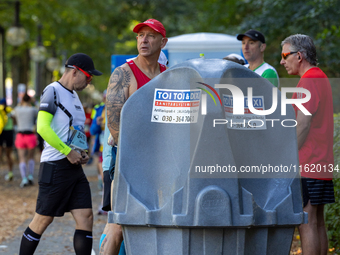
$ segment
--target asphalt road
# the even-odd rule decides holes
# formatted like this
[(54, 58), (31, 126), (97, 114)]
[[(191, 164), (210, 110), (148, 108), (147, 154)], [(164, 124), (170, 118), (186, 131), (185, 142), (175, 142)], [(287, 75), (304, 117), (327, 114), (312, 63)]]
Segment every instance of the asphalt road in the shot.
[[(73, 239), (75, 223), (70, 213), (66, 213), (63, 217), (54, 219), (53, 223), (48, 227), (42, 237), (35, 253), (37, 255), (59, 255), (74, 254), (73, 243)], [(92, 194), (92, 198), (94, 217), (93, 242), (93, 251), (92, 255), (99, 254), (99, 243), (100, 237), (107, 220), (107, 215), (98, 215), (98, 210), (102, 194), (98, 188), (96, 164), (92, 162), (92, 165), (86, 166), (85, 165), (84, 170), (89, 180)], [(0, 255), (17, 255), (19, 252), (19, 248), (22, 234), (27, 227), (31, 220), (31, 218), (29, 218), (20, 226), (16, 229), (15, 234), (12, 238), (0, 244)]]

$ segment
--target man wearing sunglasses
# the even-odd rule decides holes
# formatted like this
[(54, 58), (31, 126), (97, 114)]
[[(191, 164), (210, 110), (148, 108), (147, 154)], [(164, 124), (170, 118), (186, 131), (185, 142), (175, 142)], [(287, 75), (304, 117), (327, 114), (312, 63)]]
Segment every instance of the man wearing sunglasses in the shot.
[(248, 62), (245, 66), (256, 73), (264, 78), (268, 79), (273, 85), (279, 88), (279, 84), (278, 75), (276, 69), (264, 61), (264, 53), (266, 46), (265, 39), (264, 35), (260, 32), (256, 30), (251, 29), (243, 34), (236, 35), (238, 40), (242, 41), (242, 50), (244, 57)]
[[(303, 254), (327, 254), (328, 248), (328, 241), (324, 218), (324, 204), (335, 203), (333, 181), (332, 183), (334, 161), (333, 152), (333, 108), (332, 91), (328, 78), (322, 70), (317, 67), (316, 48), (311, 38), (306, 35), (296, 34), (288, 37), (281, 42), (282, 50), (282, 58), (280, 64), (284, 66), (290, 75), (297, 75), (301, 77), (297, 87), (306, 89), (310, 92), (311, 96), (310, 100), (303, 105), (311, 115), (305, 115), (294, 104), (293, 106), (296, 113), (300, 170), (302, 187), (304, 211), (308, 212), (308, 223), (300, 225), (299, 229), (301, 237), (302, 247)], [(306, 96), (302, 93), (294, 93), (292, 98), (303, 98)]]
[[(23, 234), (20, 247), (20, 255), (33, 255), (42, 235), (54, 218), (63, 216), (65, 212), (71, 212), (76, 224), (74, 236), (74, 247), (76, 254), (90, 255), (92, 250), (92, 235), (93, 217), (90, 187), (81, 165), (87, 163), (89, 157), (85, 151), (87, 147), (86, 136), (83, 132), (85, 123), (85, 113), (76, 91), (82, 91), (91, 81), (93, 75), (101, 75), (102, 73), (96, 70), (92, 60), (87, 54), (78, 53), (71, 56), (66, 62), (65, 71), (60, 80), (52, 83), (45, 88), (41, 96), (37, 125), (37, 131), (45, 141), (45, 146), (41, 156), (41, 161), (39, 173), (39, 191), (36, 208), (36, 212), (33, 219)], [(74, 136), (74, 132), (76, 132), (80, 148), (72, 143)]]

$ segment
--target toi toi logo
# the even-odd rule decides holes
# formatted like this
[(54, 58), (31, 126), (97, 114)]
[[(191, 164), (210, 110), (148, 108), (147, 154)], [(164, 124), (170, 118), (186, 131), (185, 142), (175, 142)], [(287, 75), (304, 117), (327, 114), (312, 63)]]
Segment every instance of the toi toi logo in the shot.
[[(281, 88), (281, 115), (286, 115), (286, 104), (295, 104), (300, 111), (307, 115), (312, 115), (302, 104), (308, 102), (311, 97), (311, 93), (307, 89), (301, 88)], [(233, 114), (240, 115), (244, 115), (244, 95), (241, 89), (234, 85), (228, 84), (215, 84), (215, 88), (223, 88), (228, 89), (231, 91), (233, 98)], [(253, 114), (260, 115), (270, 115), (276, 110), (277, 106), (277, 89), (275, 86), (273, 89), (272, 100), (273, 102), (271, 108), (267, 110), (258, 110), (254, 108), (253, 101), (253, 97), (252, 88), (248, 86), (247, 90), (248, 96), (248, 105), (249, 109)], [(301, 93), (306, 94), (306, 98), (287, 99), (286, 94), (288, 93)], [(206, 115), (207, 111), (207, 102), (206, 96), (202, 97), (202, 107), (201, 111), (202, 115)], [(217, 94), (217, 93), (213, 88), (209, 87), (211, 89)]]

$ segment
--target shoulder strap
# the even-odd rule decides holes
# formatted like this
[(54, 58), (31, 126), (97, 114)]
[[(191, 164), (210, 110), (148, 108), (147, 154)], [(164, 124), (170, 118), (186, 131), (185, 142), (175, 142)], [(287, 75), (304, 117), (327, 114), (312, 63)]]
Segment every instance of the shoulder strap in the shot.
[(137, 82), (137, 89), (138, 89), (144, 85), (151, 80), (151, 79), (142, 72), (134, 62), (132, 59), (131, 61), (127, 62), (135, 77)]
[[(56, 105), (58, 107), (68, 116), (70, 120), (69, 121), (69, 126), (71, 127), (73, 123), (73, 117), (71, 113), (59, 102), (56, 101), (57, 96), (57, 92), (55, 86), (54, 89), (54, 98), (55, 98), (54, 102)], [(59, 96), (58, 98), (60, 98)]]

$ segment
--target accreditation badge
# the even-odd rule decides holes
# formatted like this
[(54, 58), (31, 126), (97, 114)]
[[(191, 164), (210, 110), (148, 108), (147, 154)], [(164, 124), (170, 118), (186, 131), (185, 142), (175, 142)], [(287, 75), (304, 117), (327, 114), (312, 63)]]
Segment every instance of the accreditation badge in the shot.
[(88, 147), (86, 135), (82, 126), (71, 126), (69, 132), (68, 139), (66, 144), (73, 149), (79, 152), (86, 152), (88, 149)]

